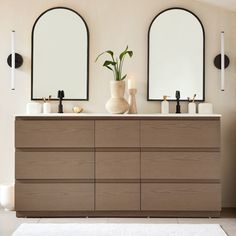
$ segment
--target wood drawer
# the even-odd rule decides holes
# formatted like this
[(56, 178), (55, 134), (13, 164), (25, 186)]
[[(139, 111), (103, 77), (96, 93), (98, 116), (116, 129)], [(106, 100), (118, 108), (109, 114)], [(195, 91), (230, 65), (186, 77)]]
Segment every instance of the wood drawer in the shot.
[(184, 179), (188, 180), (193, 179), (218, 180), (220, 179), (220, 152), (141, 152), (141, 179)]
[(94, 184), (84, 183), (16, 183), (16, 211), (85, 211), (94, 210)]
[(18, 151), (20, 152), (16, 152), (16, 164), (15, 162), (16, 170), (16, 179), (94, 179), (94, 152), (24, 152)]
[(220, 120), (188, 120), (176, 119), (174, 120), (147, 120), (141, 121), (141, 147), (183, 147), (220, 148)]
[(155, 211), (221, 211), (221, 193), (220, 184), (216, 184), (184, 183), (141, 183), (141, 210)]
[(98, 147), (138, 147), (140, 146), (139, 137), (140, 139), (139, 132), (139, 121), (133, 120), (98, 120), (96, 121), (95, 122), (95, 146)]
[(139, 211), (140, 209), (140, 184), (134, 183), (96, 183), (96, 198), (95, 202), (96, 209), (94, 210), (104, 211), (102, 210), (114, 211), (118, 211), (135, 210)]
[(94, 121), (78, 120), (16, 120), (15, 127), (15, 144), (16, 148), (27, 148), (36, 147), (34, 148), (47, 147), (52, 148), (56, 147), (60, 148), (67, 147), (94, 147)]
[(112, 180), (119, 179), (140, 179), (140, 153), (138, 152), (96, 152), (96, 165), (95, 163), (96, 169), (96, 179), (114, 179)]

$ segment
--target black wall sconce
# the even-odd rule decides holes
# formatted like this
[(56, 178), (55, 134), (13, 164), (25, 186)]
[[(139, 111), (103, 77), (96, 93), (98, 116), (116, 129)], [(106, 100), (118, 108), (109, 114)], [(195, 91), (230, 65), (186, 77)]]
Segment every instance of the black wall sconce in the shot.
[[(15, 54), (15, 68), (18, 68), (22, 66), (23, 62), (23, 58), (20, 54), (16, 53)], [(10, 54), (7, 59), (7, 63), (11, 68), (12, 66), (12, 54)]]
[(221, 53), (216, 56), (214, 60), (214, 64), (217, 69), (221, 70), (221, 91), (224, 91), (225, 89), (225, 70), (230, 64), (230, 60), (228, 56), (226, 54), (225, 56), (224, 39), (224, 32), (221, 32)]
[[(221, 69), (221, 54), (219, 54), (215, 57), (214, 62), (214, 64), (217, 69)], [(226, 55), (224, 55), (224, 69), (228, 68), (229, 64), (230, 64), (230, 60), (228, 56)]]
[(15, 32), (14, 29), (11, 33), (11, 53), (8, 57), (7, 59), (7, 63), (11, 68), (11, 89), (14, 90), (15, 90), (15, 69), (21, 67), (23, 63), (23, 57), (19, 54), (15, 52)]

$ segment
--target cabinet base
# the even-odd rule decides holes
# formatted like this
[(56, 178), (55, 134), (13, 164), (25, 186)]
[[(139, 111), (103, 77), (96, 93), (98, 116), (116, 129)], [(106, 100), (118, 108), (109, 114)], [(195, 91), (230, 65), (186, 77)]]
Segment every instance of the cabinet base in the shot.
[(33, 218), (36, 217), (42, 217), (46, 218), (55, 217), (220, 217), (221, 212), (219, 211), (16, 211), (16, 216), (20, 218), (25, 217)]

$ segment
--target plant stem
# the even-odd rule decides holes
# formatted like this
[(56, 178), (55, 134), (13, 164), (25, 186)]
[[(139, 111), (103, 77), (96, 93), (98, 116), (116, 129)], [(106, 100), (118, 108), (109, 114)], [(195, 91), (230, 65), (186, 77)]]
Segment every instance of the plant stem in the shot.
[(119, 81), (120, 79), (119, 69), (118, 64), (119, 66), (119, 61), (117, 57), (116, 59), (116, 64), (117, 62), (116, 67), (116, 80)]

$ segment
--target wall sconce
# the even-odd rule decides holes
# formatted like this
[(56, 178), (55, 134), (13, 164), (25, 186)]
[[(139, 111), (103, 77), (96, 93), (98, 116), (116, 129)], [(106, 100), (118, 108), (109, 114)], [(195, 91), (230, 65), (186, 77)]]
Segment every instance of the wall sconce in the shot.
[(225, 55), (224, 40), (224, 32), (221, 32), (221, 53), (216, 56), (214, 60), (214, 64), (216, 68), (221, 70), (221, 91), (224, 91), (225, 89), (225, 69), (229, 66), (230, 62), (229, 56)]
[(15, 90), (15, 69), (21, 67), (23, 63), (23, 58), (20, 54), (16, 53), (15, 52), (15, 31), (12, 31), (11, 34), (11, 54), (8, 56), (7, 61), (8, 64), (11, 68), (11, 89), (14, 90)]

